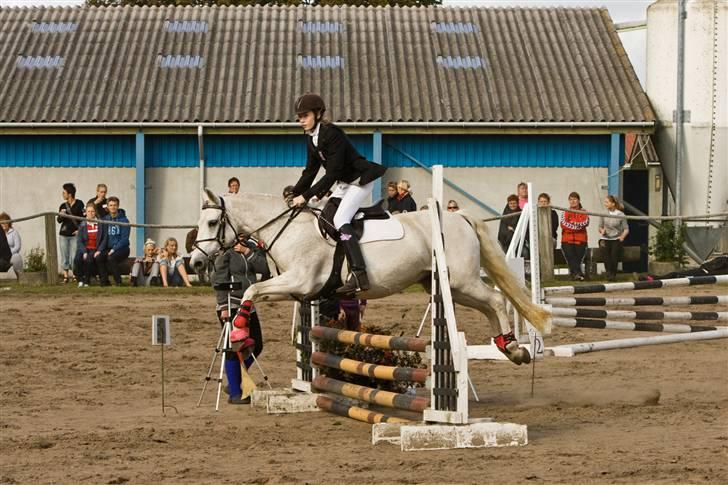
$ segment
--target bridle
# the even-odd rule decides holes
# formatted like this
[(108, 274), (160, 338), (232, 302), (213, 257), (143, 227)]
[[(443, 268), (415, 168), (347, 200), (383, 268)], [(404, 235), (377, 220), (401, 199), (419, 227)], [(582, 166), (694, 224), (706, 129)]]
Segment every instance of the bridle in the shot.
[[(214, 237), (195, 240), (193, 247), (203, 253), (207, 258), (209, 262), (213, 262), (217, 255), (235, 246), (238, 242), (241, 235), (252, 241), (271, 258), (276, 265), (275, 261), (270, 253), (270, 250), (288, 226), (305, 208), (290, 207), (248, 234), (237, 232), (228, 215), (223, 198), (220, 198), (220, 204), (216, 204), (209, 201), (205, 201), (202, 206), (202, 210), (209, 209), (216, 209), (221, 211), (218, 228)], [(281, 229), (278, 231), (270, 243), (266, 245), (262, 240), (258, 239), (253, 236), (283, 217), (288, 214), (288, 219)], [(215, 252), (209, 254), (200, 247), (199, 243), (214, 241), (218, 243), (219, 247)], [(225, 244), (226, 229), (228, 225), (235, 235), (231, 244)]]

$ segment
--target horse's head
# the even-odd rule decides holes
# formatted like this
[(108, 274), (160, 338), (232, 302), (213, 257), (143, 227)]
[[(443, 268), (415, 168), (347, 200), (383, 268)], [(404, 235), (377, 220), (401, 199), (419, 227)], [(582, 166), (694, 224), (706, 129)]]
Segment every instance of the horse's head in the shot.
[(236, 231), (230, 221), (223, 199), (212, 193), (209, 189), (205, 189), (202, 194), (203, 203), (198, 224), (198, 233), (190, 259), (190, 265), (197, 271), (201, 269), (224, 247), (229, 247), (236, 237)]

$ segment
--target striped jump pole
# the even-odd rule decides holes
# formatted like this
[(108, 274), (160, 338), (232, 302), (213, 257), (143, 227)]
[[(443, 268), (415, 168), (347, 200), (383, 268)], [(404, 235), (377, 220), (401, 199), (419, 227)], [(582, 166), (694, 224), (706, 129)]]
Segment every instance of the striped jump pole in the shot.
[(723, 283), (728, 283), (728, 275), (719, 275), (715, 276), (700, 276), (660, 280), (617, 283), (576, 286), (547, 287), (543, 289), (545, 295), (560, 294), (582, 294), (612, 292), (636, 290), (656, 289), (660, 288), (690, 286)]
[(695, 305), (718, 304), (728, 304), (728, 296), (721, 296), (706, 295), (700, 296), (654, 297), (652, 296), (627, 298), (623, 297), (608, 298), (590, 297), (546, 297), (544, 303), (559, 307), (588, 306), (671, 306), (682, 305), (686, 306)]
[(568, 308), (553, 307), (551, 311), (553, 316), (558, 317), (595, 318), (625, 320), (656, 320), (679, 321), (728, 321), (728, 312), (676, 312), (642, 311), (604, 310), (600, 309), (566, 307)]
[(612, 329), (616, 330), (639, 331), (661, 332), (672, 333), (692, 333), (728, 330), (728, 327), (722, 326), (700, 326), (681, 323), (641, 323), (607, 320), (602, 320), (579, 318), (557, 318), (552, 318), (552, 325), (557, 327), (570, 328)]
[(425, 384), (430, 370), (425, 369), (402, 367), (393, 367), (366, 363), (329, 354), (321, 352), (313, 352), (311, 358), (311, 362), (318, 366), (333, 368), (346, 372), (367, 377), (385, 380), (396, 381), (407, 381), (421, 383)]
[(423, 412), (430, 404), (430, 399), (425, 397), (421, 397), (374, 389), (345, 382), (323, 376), (319, 376), (313, 380), (313, 387), (319, 390), (348, 397), (354, 399), (383, 406), (400, 409), (408, 411)]
[(394, 350), (420, 352), (425, 352), (429, 341), (417, 338), (390, 336), (370, 334), (350, 331), (321, 326), (315, 326), (310, 331), (311, 337), (320, 340), (326, 340), (349, 344), (371, 347), (386, 350)]
[(728, 338), (728, 328), (721, 328), (717, 330), (684, 334), (665, 335), (637, 338), (623, 339), (607, 341), (565, 345), (556, 346), (550, 348), (554, 355), (558, 357), (572, 357), (577, 354), (598, 351), (619, 349), (652, 345), (658, 345), (689, 341), (708, 340), (723, 338)]
[(328, 411), (341, 416), (372, 424), (379, 423), (411, 423), (412, 421), (407, 419), (391, 416), (371, 411), (355, 406), (324, 396), (318, 396), (316, 400), (317, 406), (323, 410)]

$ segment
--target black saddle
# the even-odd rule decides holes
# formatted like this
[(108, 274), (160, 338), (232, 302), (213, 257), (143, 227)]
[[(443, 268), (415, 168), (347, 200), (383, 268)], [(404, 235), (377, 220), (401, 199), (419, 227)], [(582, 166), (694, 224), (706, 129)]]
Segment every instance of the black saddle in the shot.
[[(363, 232), (363, 221), (369, 219), (387, 219), (391, 217), (389, 213), (383, 208), (384, 199), (382, 199), (371, 206), (357, 209), (358, 210), (351, 222), (357, 238), (361, 239)], [(334, 226), (333, 221), (334, 216), (341, 202), (341, 198), (330, 198), (322, 210), (319, 219), (319, 228), (324, 238), (330, 237), (336, 241), (339, 241), (339, 234)]]
[[(342, 285), (341, 274), (342, 268), (345, 255), (343, 247), (340, 243), (340, 235), (334, 226), (333, 221), (334, 216), (341, 202), (341, 198), (330, 198), (320, 214), (318, 224), (322, 235), (325, 239), (331, 237), (337, 244), (334, 254), (334, 261), (331, 273), (323, 288), (315, 295), (310, 295), (306, 298), (313, 299), (317, 299), (322, 298), (326, 299), (337, 298), (334, 291)], [(387, 219), (391, 217), (389, 213), (383, 208), (383, 199), (373, 205), (358, 210), (351, 222), (358, 239), (361, 239), (363, 233), (364, 221), (368, 219)]]

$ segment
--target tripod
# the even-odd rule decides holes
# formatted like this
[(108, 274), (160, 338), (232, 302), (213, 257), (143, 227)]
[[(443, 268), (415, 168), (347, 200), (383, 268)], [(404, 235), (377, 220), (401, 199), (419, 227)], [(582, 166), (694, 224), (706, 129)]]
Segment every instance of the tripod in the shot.
[[(234, 300), (239, 304), (241, 299), (232, 296), (232, 292), (242, 290), (242, 282), (226, 282), (214, 286), (215, 291), (227, 291), (228, 307), (228, 318), (224, 319), (222, 329), (216, 346), (212, 355), (211, 361), (197, 405), (199, 408), (208, 384), (211, 378), (217, 357), (219, 353), (234, 352), (237, 354), (240, 365), (245, 368), (243, 356), (240, 350), (236, 351), (230, 340), (230, 336), (233, 318), (231, 305)], [(215, 410), (219, 412), (219, 402), (222, 389), (222, 385), (225, 363), (225, 355), (222, 355), (217, 380), (217, 386)], [(267, 375), (251, 350), (250, 355), (261, 373), (265, 382), (270, 389), (272, 389)]]

